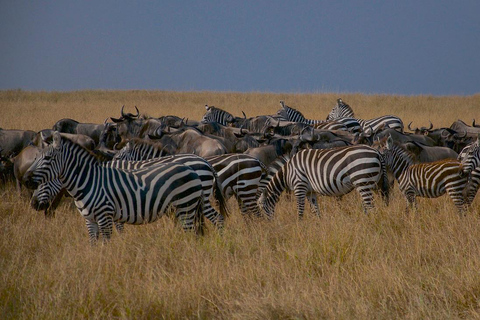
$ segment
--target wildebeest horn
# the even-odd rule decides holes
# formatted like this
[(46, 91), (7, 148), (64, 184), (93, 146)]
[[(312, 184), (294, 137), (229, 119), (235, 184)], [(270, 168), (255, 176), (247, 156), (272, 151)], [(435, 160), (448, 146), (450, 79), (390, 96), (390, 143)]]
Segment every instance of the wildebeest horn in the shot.
[(473, 127), (477, 127), (475, 124), (475, 119), (473, 119), (472, 125)]
[(243, 110), (242, 113), (244, 117), (245, 120), (247, 118), (245, 113), (244, 112)]
[(408, 128), (410, 131), (416, 131), (416, 129), (414, 130), (411, 128), (411, 125), (413, 121), (412, 121), (408, 124)]
[(431, 121), (429, 119), (430, 125), (430, 126), (428, 130), (429, 131), (433, 129), (433, 125)]
[(137, 114), (133, 117), (139, 117), (139, 111), (136, 105), (135, 108), (137, 112)]
[(121, 116), (124, 117), (125, 117), (124, 110), (124, 106), (123, 104), (121, 111)]

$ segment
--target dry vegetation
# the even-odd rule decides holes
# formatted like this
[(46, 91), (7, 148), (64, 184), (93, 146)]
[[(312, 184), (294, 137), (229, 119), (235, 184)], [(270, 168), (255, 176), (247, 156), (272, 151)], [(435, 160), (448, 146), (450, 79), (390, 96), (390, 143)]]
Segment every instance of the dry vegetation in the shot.
[[(127, 226), (124, 235), (115, 234), (108, 245), (90, 246), (84, 221), (68, 201), (64, 201), (52, 220), (29, 208), (28, 197), (17, 195), (12, 183), (0, 188), (0, 318), (35, 318), (58, 319), (81, 318), (214, 318), (231, 319), (326, 318), (357, 319), (386, 318), (480, 318), (480, 200), (476, 198), (472, 211), (460, 218), (449, 198), (419, 199), (419, 212), (407, 216), (404, 211), (405, 203), (397, 189), (389, 208), (377, 200), (378, 208), (368, 216), (363, 214), (359, 197), (354, 193), (348, 195), (340, 202), (327, 198), (319, 199), (323, 217), (317, 218), (307, 210), (304, 220), (298, 221), (294, 202), (283, 196), (273, 221), (250, 221), (241, 217), (234, 201), (230, 202), (231, 214), (221, 235), (210, 226), (202, 239), (180, 230), (169, 217), (150, 225)], [(298, 94), (132, 91), (89, 91), (58, 93), (3, 91), (0, 95), (0, 127), (38, 130), (51, 127), (57, 119), (68, 117), (81, 121), (99, 123), (109, 116), (119, 116), (122, 104), (131, 113), (137, 105), (141, 112), (154, 116), (171, 114), (200, 120), (205, 104), (214, 105), (240, 116), (242, 110), (249, 116), (274, 113), (279, 107), (278, 101), (284, 99), (287, 104), (302, 111), (306, 117), (324, 119), (340, 94)], [(414, 126), (427, 125), (430, 119), (436, 127), (448, 126), (459, 117), (469, 123), (475, 116), (480, 122), (480, 96), (458, 97), (405, 96), (342, 94), (342, 98), (353, 107), (359, 119), (386, 114), (398, 115), (407, 123), (414, 120)]]

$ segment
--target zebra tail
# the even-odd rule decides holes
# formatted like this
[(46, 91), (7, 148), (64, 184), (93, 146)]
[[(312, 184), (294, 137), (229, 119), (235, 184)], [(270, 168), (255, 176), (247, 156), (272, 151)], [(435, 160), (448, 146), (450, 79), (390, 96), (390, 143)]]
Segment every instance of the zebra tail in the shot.
[(381, 189), (382, 197), (384, 201), (386, 206), (388, 206), (390, 201), (390, 185), (387, 172), (385, 168), (382, 173), (382, 180)]
[(220, 210), (220, 214), (224, 216), (224, 217), (228, 217), (229, 215), (229, 210), (228, 212), (226, 201), (222, 191), (222, 187), (220, 182), (217, 176), (215, 176), (214, 190), (213, 194), (218, 204)]
[(198, 235), (203, 236), (204, 234), (205, 219), (204, 212), (204, 201), (203, 192), (202, 195), (199, 199), (197, 206), (195, 210), (195, 219), (194, 223), (195, 233)]
[(383, 201), (384, 201), (386, 206), (388, 206), (390, 202), (390, 183), (388, 180), (387, 165), (386, 167), (385, 161), (383, 157), (381, 157), (382, 174), (382, 178), (381, 189)]

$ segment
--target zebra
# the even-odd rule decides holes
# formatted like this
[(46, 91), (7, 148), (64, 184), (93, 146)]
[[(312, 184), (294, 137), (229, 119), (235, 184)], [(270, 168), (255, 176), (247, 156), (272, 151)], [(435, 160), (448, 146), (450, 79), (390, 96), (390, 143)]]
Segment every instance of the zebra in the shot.
[(297, 209), (299, 217), (303, 216), (305, 201), (306, 196), (311, 205), (312, 209), (316, 215), (320, 215), (316, 194), (327, 196), (342, 196), (356, 189), (361, 195), (365, 212), (373, 208), (373, 190), (380, 184), (384, 195), (388, 197), (389, 187), (386, 177), (385, 165), (382, 157), (379, 152), (368, 146), (359, 145), (325, 149), (316, 149), (302, 150), (291, 157), (285, 165), (281, 167), (269, 182), (258, 200), (259, 204), (270, 219), (273, 215), (275, 206), (283, 190), (288, 189), (292, 190), (297, 200)]
[(327, 121), (319, 120), (306, 119), (303, 114), (299, 111), (291, 107), (287, 106), (283, 100), (280, 102), (282, 109), (278, 110), (276, 115), (279, 116), (279, 119), (285, 121), (296, 122), (306, 124), (312, 126), (316, 129), (333, 130), (342, 130), (347, 131), (351, 125), (342, 121), (332, 120)]
[(403, 133), (404, 126), (403, 122), (399, 117), (391, 115), (387, 115), (367, 120), (355, 118), (354, 115), (353, 109), (340, 98), (337, 100), (337, 104), (328, 115), (326, 120), (337, 120), (341, 121), (341, 119), (354, 119), (360, 124), (362, 132), (370, 128), (372, 132), (376, 132), (380, 129), (386, 128), (390, 128), (394, 129)]
[(480, 167), (479, 138), (476, 141), (469, 144), (463, 148), (459, 154), (457, 159), (463, 164), (464, 172), (467, 176), (470, 172), (469, 179), (469, 183), (466, 192), (466, 196), (467, 206), (472, 204), (480, 186)]
[(417, 210), (416, 197), (437, 198), (447, 193), (460, 213), (466, 209), (467, 201), (465, 201), (464, 192), (468, 182), (468, 176), (462, 173), (462, 166), (460, 162), (454, 159), (446, 159), (433, 162), (419, 163), (414, 164), (413, 155), (401, 147), (395, 144), (391, 136), (388, 136), (381, 140), (375, 141), (373, 147), (377, 149), (384, 156), (386, 164), (392, 172), (399, 185), (399, 188), (406, 198), (407, 202), (406, 212), (413, 206)]
[(203, 234), (203, 192), (201, 180), (198, 175), (191, 167), (177, 163), (160, 164), (131, 171), (103, 166), (91, 152), (54, 132), (53, 137), (53, 142), (35, 161), (27, 172), (24, 179), (27, 184), (34, 185), (41, 184), (51, 180), (59, 179), (64, 187), (74, 199), (78, 210), (85, 219), (91, 243), (95, 244), (101, 232), (104, 241), (110, 239), (112, 230), (112, 222), (128, 223), (137, 225), (155, 221), (167, 212), (168, 208), (173, 207), (177, 218), (183, 223), (184, 230), (194, 230), (198, 233)]
[[(159, 158), (153, 156), (157, 154), (154, 150), (154, 145), (140, 140), (135, 140), (136, 142), (129, 141), (126, 146), (119, 151), (114, 157), (113, 161), (105, 163), (105, 166), (114, 167), (130, 170), (146, 167), (163, 163), (180, 163), (191, 167), (198, 175), (202, 182), (204, 198), (204, 215), (209, 220), (218, 228), (222, 228), (224, 224), (224, 217), (228, 215), (226, 207), (226, 201), (222, 192), (223, 188), (214, 167), (202, 157), (192, 154), (186, 154), (172, 155)], [(210, 202), (209, 196), (213, 194), (218, 202), (221, 213), (217, 212)]]
[(250, 214), (260, 217), (261, 215), (257, 202), (257, 191), (261, 181), (264, 177), (267, 171), (266, 167), (261, 161), (254, 157), (246, 154), (226, 154), (224, 155), (211, 156), (205, 158), (213, 167), (219, 176), (219, 180), (222, 186), (222, 193), (227, 200), (234, 195), (239, 205), (240, 210), (243, 215)]
[[(216, 122), (220, 124), (225, 126), (229, 125), (233, 125), (237, 120), (238, 119), (231, 114), (226, 111), (216, 107), (212, 106), (205, 105), (205, 107), (207, 111), (203, 116), (200, 122), (203, 123)], [(246, 118), (246, 114), (242, 112), (245, 118)], [(242, 118), (237, 118), (240, 119)]]
[[(31, 199), (31, 206), (36, 210), (55, 210), (64, 194), (68, 193), (63, 189), (62, 183), (59, 179), (56, 179), (40, 184), (34, 192)], [(122, 222), (115, 222), (115, 227), (119, 233), (123, 232), (124, 227)], [(53, 216), (52, 212), (49, 216)]]
[[(155, 161), (160, 162), (170, 161), (175, 158), (177, 161), (198, 161), (199, 158), (212, 167), (220, 187), (221, 193), (216, 189), (215, 197), (224, 201), (228, 200), (231, 196), (235, 195), (242, 215), (251, 213), (257, 216), (260, 215), (256, 199), (256, 191), (260, 182), (267, 170), (266, 166), (259, 160), (249, 155), (243, 154), (227, 154), (207, 157), (204, 159), (194, 155), (185, 154), (156, 159)], [(127, 145), (116, 154), (114, 159), (128, 160), (133, 161), (153, 159), (157, 156), (161, 156), (161, 148), (156, 148), (155, 144), (140, 140), (130, 140)], [(204, 190), (207, 199), (203, 200), (207, 209), (210, 203), (207, 201), (210, 191)], [(205, 216), (210, 220), (216, 219), (216, 215), (206, 212)], [(183, 162), (185, 163), (193, 167), (192, 162)], [(221, 210), (224, 203), (220, 202), (221, 206)]]
[(58, 206), (64, 193), (65, 193), (60, 180), (57, 179), (50, 181), (40, 185), (33, 193), (32, 197), (30, 201), (31, 207), (38, 211), (45, 210), (45, 216), (50, 217), (54, 216), (54, 211)]

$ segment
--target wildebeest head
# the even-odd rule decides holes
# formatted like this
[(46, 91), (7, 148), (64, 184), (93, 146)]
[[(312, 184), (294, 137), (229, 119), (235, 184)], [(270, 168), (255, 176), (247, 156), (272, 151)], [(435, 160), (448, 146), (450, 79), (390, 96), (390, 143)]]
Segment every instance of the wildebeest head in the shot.
[(429, 128), (425, 127), (421, 127), (421, 128), (416, 127), (415, 129), (411, 128), (411, 123), (412, 125), (413, 121), (408, 124), (408, 129), (416, 134), (421, 134), (428, 135), (428, 133), (432, 131), (433, 127), (433, 125), (431, 121), (430, 122), (429, 120), (430, 124)]

